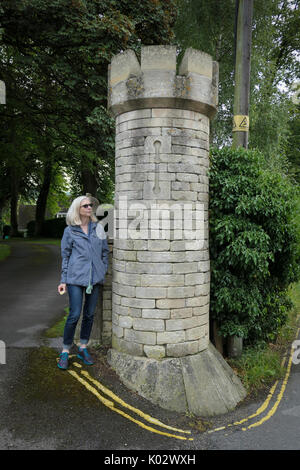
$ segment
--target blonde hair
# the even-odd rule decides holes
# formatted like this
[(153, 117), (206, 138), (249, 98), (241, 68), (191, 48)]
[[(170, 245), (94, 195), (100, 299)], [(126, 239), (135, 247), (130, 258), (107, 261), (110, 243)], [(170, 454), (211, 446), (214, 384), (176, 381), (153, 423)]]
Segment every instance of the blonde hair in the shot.
[[(80, 196), (76, 198), (75, 198), (72, 203), (67, 213), (66, 218), (66, 224), (69, 225), (81, 225), (82, 223), (79, 212), (80, 210), (81, 202), (86, 199), (87, 199), (91, 202), (90, 198), (87, 196)], [(94, 214), (93, 211), (90, 218), (90, 220), (94, 222), (98, 222), (98, 220)]]

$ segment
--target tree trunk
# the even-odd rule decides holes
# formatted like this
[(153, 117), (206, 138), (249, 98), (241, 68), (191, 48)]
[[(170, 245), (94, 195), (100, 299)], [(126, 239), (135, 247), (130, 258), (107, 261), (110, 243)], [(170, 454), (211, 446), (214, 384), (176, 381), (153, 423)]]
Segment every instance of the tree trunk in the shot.
[[(12, 161), (9, 168), (10, 186), (10, 208), (11, 212), (10, 219), (11, 230), (10, 235), (13, 236), (18, 236), (18, 201), (19, 197), (20, 177), (20, 171), (16, 162)], [(16, 143), (16, 121), (13, 120), (11, 127), (11, 142), (13, 150), (17, 155), (18, 149)]]
[(40, 236), (42, 232), (42, 228), (45, 218), (45, 214), (47, 205), (47, 201), (52, 179), (52, 162), (50, 157), (45, 160), (43, 175), (43, 181), (37, 201), (36, 207), (35, 226), (35, 236)]
[(232, 146), (236, 148), (240, 146), (247, 148), (248, 144), (249, 114), (250, 73), (251, 53), (252, 29), (253, 0), (237, 0), (236, 36), (236, 46), (235, 53), (236, 57), (235, 66), (235, 83), (234, 104), (233, 108), (234, 116), (233, 141)]
[(11, 222), (10, 220), (11, 228), (11, 236), (17, 236), (18, 234), (18, 210), (19, 188), (19, 179), (14, 169), (12, 169), (11, 174), (11, 198), (10, 203), (11, 217), (10, 215)]

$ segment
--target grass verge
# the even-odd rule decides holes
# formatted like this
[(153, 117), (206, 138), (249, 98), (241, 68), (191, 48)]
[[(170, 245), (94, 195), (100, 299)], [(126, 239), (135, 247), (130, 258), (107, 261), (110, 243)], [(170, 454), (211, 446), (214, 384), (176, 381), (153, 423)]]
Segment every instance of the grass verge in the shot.
[(298, 327), (298, 316), (300, 312), (300, 283), (291, 286), (290, 291), (290, 297), (295, 305), (289, 313), (288, 321), (281, 331), (275, 343), (263, 344), (253, 347), (245, 348), (241, 357), (237, 359), (231, 359), (227, 361), (240, 378), (247, 391), (248, 395), (256, 395), (261, 391), (268, 389), (274, 382), (274, 381), (283, 377), (285, 371), (281, 364), (283, 356), (294, 339), (295, 339)]

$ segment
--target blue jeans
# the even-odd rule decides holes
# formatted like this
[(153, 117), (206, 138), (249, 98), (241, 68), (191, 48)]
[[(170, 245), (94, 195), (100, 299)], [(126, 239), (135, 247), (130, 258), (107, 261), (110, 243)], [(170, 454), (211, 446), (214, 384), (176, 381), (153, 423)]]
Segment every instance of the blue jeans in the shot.
[(89, 340), (93, 324), (94, 314), (99, 296), (100, 286), (99, 284), (94, 285), (91, 294), (86, 294), (85, 291), (87, 287), (82, 286), (67, 284), (67, 288), (69, 297), (69, 314), (64, 329), (63, 344), (63, 348), (70, 349), (73, 343), (76, 327), (81, 314), (84, 292), (85, 294), (85, 299), (80, 336), (80, 344), (87, 344)]

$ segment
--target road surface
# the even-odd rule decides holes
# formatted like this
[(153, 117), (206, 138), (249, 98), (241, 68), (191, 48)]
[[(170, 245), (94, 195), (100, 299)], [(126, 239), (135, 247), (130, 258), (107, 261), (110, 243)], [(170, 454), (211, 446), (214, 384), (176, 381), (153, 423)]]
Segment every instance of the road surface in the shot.
[(300, 446), (300, 366), (292, 363), (291, 354), (287, 354), (284, 379), (275, 384), (268, 396), (267, 392), (254, 400), (246, 400), (231, 413), (210, 419), (202, 419), (163, 410), (126, 389), (106, 363), (104, 348), (96, 353), (96, 363), (94, 367), (80, 366), (74, 354), (69, 371), (60, 371), (56, 365), (61, 339), (53, 342), (45, 338), (44, 331), (63, 315), (67, 300), (66, 296), (59, 296), (56, 290), (59, 279), (60, 259), (58, 246), (33, 244), (28, 242), (17, 241), (10, 243), (12, 249), (10, 257), (0, 263), (0, 339), (6, 343), (6, 364), (0, 364), (0, 449), (37, 450), (84, 449), (103, 450), (103, 459), (125, 452), (128, 457), (138, 455), (141, 461), (131, 462), (131, 467), (145, 464), (137, 451), (156, 452), (180, 452), (183, 460), (194, 455), (200, 465), (204, 450), (298, 450)]

